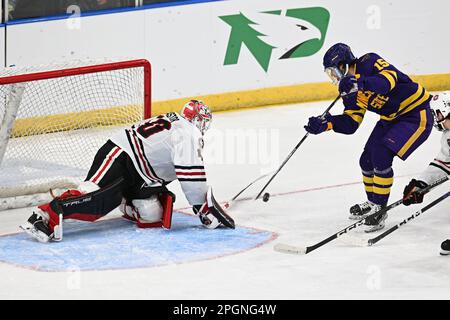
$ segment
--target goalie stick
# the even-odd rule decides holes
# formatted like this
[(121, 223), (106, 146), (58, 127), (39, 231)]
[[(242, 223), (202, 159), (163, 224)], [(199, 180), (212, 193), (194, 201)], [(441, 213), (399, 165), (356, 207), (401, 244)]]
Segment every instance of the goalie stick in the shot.
[(271, 172), (264, 174), (260, 176), (251, 182), (241, 190), (232, 198), (224, 203), (224, 207), (228, 209), (229, 208), (233, 205), (236, 201), (249, 200), (249, 198), (245, 198), (243, 199), (237, 200), (238, 197), (250, 187), (254, 184), (260, 180), (264, 178), (270, 174), (274, 172), (272, 170)]
[[(366, 219), (372, 218), (384, 213), (402, 204), (404, 199), (400, 199), (384, 208), (362, 219), (343, 229), (323, 240), (311, 246), (296, 246), (280, 243), (279, 243), (274, 246), (274, 250), (280, 252), (284, 253), (297, 254), (301, 255), (303, 254), (307, 254), (316, 249), (340, 237), (355, 228), (362, 225), (366, 222)], [(433, 188), (449, 180), (450, 176), (446, 176), (436, 181), (420, 191), (420, 193), (427, 193)]]
[[(258, 194), (255, 198), (255, 200), (257, 200), (265, 190), (267, 187), (273, 180), (276, 176), (297, 150), (303, 143), (309, 135), (308, 131), (305, 135), (294, 148), (280, 166), (271, 177)], [(335, 99), (323, 113), (320, 118), (326, 117), (325, 116), (331, 109), (340, 98), (342, 96), (338, 95)]]

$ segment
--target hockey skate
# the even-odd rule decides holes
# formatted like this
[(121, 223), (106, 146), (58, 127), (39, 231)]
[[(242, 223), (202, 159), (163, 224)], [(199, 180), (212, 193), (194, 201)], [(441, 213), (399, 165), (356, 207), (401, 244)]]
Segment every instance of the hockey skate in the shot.
[[(384, 212), (384, 213), (376, 215), (377, 216), (367, 218), (365, 222), (366, 227), (364, 231), (368, 233), (374, 232), (383, 229), (385, 226), (385, 221), (387, 218), (387, 212)], [(375, 206), (379, 208), (371, 213), (371, 214), (382, 209), (383, 207), (379, 205)]]
[(53, 232), (50, 228), (48, 224), (48, 214), (40, 209), (37, 209), (29, 218), (26, 223), (19, 227), (32, 237), (42, 243), (46, 243), (51, 240), (56, 241), (62, 241), (62, 220), (60, 219), (59, 225), (55, 226)]
[(365, 217), (378, 211), (381, 209), (381, 206), (374, 203), (370, 201), (365, 201), (365, 202), (358, 204), (355, 205), (350, 208), (350, 214), (349, 219), (354, 220), (359, 220), (365, 218)]
[(450, 239), (448, 239), (443, 242), (442, 241), (440, 255), (450, 255)]
[[(356, 220), (363, 219), (379, 211), (384, 208), (384, 206), (378, 205), (370, 201), (367, 201), (360, 204), (356, 204), (350, 208), (350, 214), (349, 219)], [(365, 222), (366, 227), (365, 232), (369, 232), (368, 233), (383, 229), (385, 225), (385, 221), (387, 217), (387, 213), (384, 213), (368, 219)]]

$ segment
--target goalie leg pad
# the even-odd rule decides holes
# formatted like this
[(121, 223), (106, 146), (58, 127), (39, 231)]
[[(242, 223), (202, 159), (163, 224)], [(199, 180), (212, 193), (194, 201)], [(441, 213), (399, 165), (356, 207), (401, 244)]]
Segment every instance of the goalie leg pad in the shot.
[[(110, 185), (90, 193), (84, 194), (77, 190), (69, 190), (70, 195), (64, 194), (60, 197), (58, 197), (48, 204), (53, 212), (57, 214), (62, 214), (64, 219), (73, 219), (87, 221), (94, 221), (104, 216), (120, 205), (122, 198), (123, 178), (120, 178)], [(50, 223), (52, 222), (52, 218), (57, 218), (50, 212)]]
[(166, 191), (159, 193), (157, 193), (145, 199), (135, 199), (130, 202), (123, 199), (120, 209), (124, 214), (123, 218), (136, 222), (139, 228), (149, 228), (162, 227), (166, 229), (170, 229), (173, 209), (173, 204), (175, 200), (175, 195), (166, 189)]
[(99, 190), (100, 188), (97, 184), (90, 181), (82, 181), (78, 186), (78, 190), (83, 194), (90, 193)]
[(161, 222), (163, 214), (163, 208), (159, 200), (156, 195), (146, 199), (138, 199), (132, 200), (134, 215), (138, 223), (138, 227), (143, 227), (139, 225), (141, 224), (145, 225), (149, 224), (153, 224)]
[(163, 208), (162, 227), (166, 229), (170, 229), (171, 227), (172, 216), (173, 210), (173, 204), (175, 201), (175, 196), (172, 192), (168, 191), (169, 192), (160, 193), (158, 197), (160, 202), (161, 202)]

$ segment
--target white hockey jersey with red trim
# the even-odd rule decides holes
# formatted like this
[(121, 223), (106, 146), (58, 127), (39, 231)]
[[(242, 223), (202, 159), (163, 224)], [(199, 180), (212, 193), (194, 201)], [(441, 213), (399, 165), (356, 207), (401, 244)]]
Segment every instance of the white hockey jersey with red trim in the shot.
[(450, 129), (443, 132), (441, 140), (441, 149), (435, 159), (431, 162), (427, 168), (421, 175), (419, 179), (429, 184), (434, 182), (450, 174)]
[(137, 171), (149, 186), (158, 186), (178, 179), (185, 195), (191, 205), (203, 204), (206, 200), (207, 187), (205, 170), (202, 157), (203, 139), (199, 129), (177, 113), (169, 113), (151, 118), (134, 125), (130, 128), (124, 130), (112, 137), (111, 141), (124, 150), (130, 157)]

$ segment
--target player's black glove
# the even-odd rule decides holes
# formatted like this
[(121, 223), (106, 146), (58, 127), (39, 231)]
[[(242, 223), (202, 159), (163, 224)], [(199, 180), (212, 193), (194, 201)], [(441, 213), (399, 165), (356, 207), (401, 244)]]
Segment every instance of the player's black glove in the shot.
[(409, 183), (405, 188), (403, 194), (403, 204), (407, 206), (411, 205), (412, 204), (422, 203), (423, 202), (423, 198), (426, 192), (424, 193), (420, 192), (420, 191), (428, 186), (428, 184), (423, 181), (419, 180), (412, 179)]

